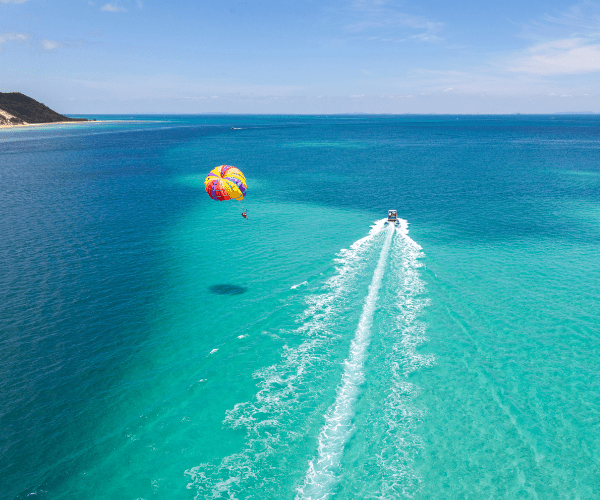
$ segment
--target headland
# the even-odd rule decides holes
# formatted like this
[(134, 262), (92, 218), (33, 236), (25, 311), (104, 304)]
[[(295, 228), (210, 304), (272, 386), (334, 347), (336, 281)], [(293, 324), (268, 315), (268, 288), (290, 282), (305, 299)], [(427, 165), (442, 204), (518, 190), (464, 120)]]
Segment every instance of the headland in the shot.
[(63, 123), (87, 122), (87, 119), (75, 118), (70, 118), (60, 114), (32, 98), (18, 92), (4, 93), (0, 92), (0, 128)]

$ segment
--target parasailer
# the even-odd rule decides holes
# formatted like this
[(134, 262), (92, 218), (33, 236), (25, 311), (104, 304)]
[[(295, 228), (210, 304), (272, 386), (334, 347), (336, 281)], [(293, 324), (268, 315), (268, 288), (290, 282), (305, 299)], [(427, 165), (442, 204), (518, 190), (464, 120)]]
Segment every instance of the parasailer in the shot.
[(205, 181), (205, 185), (206, 191), (211, 198), (218, 201), (231, 200), (242, 200), (245, 196), (247, 187), (246, 180), (243, 173), (235, 167), (228, 165), (221, 165), (210, 171)]

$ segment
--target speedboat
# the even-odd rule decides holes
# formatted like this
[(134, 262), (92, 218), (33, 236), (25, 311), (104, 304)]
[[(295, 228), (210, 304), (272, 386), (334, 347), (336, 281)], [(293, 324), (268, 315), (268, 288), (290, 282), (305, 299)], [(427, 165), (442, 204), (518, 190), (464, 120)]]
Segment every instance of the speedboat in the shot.
[(389, 210), (388, 213), (388, 217), (387, 222), (395, 224), (398, 224), (399, 222), (397, 216), (397, 211), (395, 210)]

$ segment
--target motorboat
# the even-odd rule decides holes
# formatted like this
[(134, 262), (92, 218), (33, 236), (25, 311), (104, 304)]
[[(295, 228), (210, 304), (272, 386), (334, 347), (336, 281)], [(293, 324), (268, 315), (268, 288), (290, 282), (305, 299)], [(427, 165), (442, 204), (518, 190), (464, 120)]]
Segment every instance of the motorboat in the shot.
[(389, 210), (388, 213), (388, 217), (387, 222), (395, 224), (398, 224), (399, 222), (398, 218), (397, 217), (397, 210)]

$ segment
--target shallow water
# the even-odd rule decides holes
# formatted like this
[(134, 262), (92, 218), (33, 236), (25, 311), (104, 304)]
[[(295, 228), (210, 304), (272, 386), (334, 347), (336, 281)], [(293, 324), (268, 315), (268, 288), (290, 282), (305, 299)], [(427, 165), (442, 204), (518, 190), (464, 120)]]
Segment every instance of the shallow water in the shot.
[[(596, 498), (600, 489), (598, 477), (600, 398), (598, 287), (600, 280), (600, 119), (592, 116), (400, 116), (315, 116), (142, 116), (130, 121), (4, 130), (0, 135), (0, 386), (0, 498), (195, 498)], [(242, 202), (213, 202), (203, 190), (205, 173), (222, 162), (240, 167), (248, 179), (248, 197)], [(403, 223), (394, 229), (381, 220), (389, 208), (396, 208)]]

